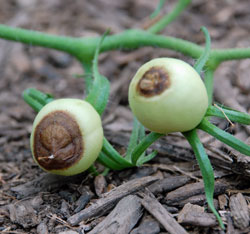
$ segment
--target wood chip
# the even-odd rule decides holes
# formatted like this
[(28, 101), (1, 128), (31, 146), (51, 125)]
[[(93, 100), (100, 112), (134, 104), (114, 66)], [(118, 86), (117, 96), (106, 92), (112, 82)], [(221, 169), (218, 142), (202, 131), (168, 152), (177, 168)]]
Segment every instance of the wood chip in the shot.
[(227, 223), (227, 234), (238, 234), (240, 233), (239, 230), (234, 228), (233, 221), (230, 215), (228, 215), (230, 214), (226, 215)]
[(157, 221), (152, 218), (147, 218), (143, 219), (138, 227), (132, 230), (130, 234), (156, 234), (160, 233), (160, 225)]
[(172, 205), (176, 205), (177, 206), (182, 207), (186, 205), (188, 203), (199, 205), (204, 205), (202, 204), (206, 203), (206, 198), (205, 194), (201, 194), (193, 196), (192, 196), (186, 199), (179, 201), (175, 203), (172, 203)]
[(237, 193), (239, 194), (233, 195), (231, 196), (229, 206), (230, 206), (231, 214), (232, 215), (235, 226), (240, 229), (243, 229), (249, 226), (249, 213), (247, 203), (244, 197), (241, 193)]
[(64, 217), (68, 218), (70, 216), (69, 205), (65, 200), (62, 200), (61, 207), (60, 211), (63, 216)]
[(107, 186), (107, 183), (104, 176), (103, 175), (99, 175), (95, 177), (94, 182), (95, 191), (98, 197), (102, 196), (100, 195), (104, 193)]
[(185, 176), (172, 176), (170, 177), (166, 177), (168, 178), (161, 179), (152, 184), (148, 187), (150, 191), (154, 194), (165, 192), (168, 192), (173, 190), (184, 185), (191, 180), (189, 177)]
[(11, 191), (15, 192), (18, 198), (23, 198), (42, 192), (48, 191), (50, 189), (55, 189), (60, 187), (65, 184), (67, 184), (71, 182), (76, 182), (78, 178), (79, 179), (82, 179), (82, 174), (81, 174), (74, 176), (70, 176), (68, 177), (55, 175), (49, 174), (45, 173), (47, 174), (43, 174), (40, 176), (31, 181), (28, 181), (27, 183), (16, 186), (11, 188)]
[(191, 203), (187, 203), (183, 208), (179, 214), (178, 217), (178, 222), (184, 224), (198, 226), (209, 227), (216, 226), (217, 224), (216, 218), (213, 214), (204, 212), (204, 208), (200, 206), (196, 205), (192, 205)]
[(36, 228), (38, 234), (48, 234), (48, 229), (46, 224), (42, 222), (43, 223), (41, 223), (37, 226), (37, 230)]
[(135, 179), (121, 185), (115, 188), (109, 192), (102, 195), (104, 196), (98, 200), (94, 204), (87, 208), (79, 212), (68, 218), (68, 222), (73, 226), (78, 224), (82, 221), (90, 218), (96, 216), (100, 216), (106, 213), (116, 205), (119, 200), (128, 195), (136, 192), (142, 188), (143, 188), (158, 180), (158, 177), (148, 176), (139, 179)]
[(88, 191), (84, 191), (83, 193), (76, 202), (76, 204), (75, 202), (76, 207), (74, 211), (76, 213), (82, 210), (87, 204), (94, 195), (94, 194)]
[(225, 210), (225, 208), (228, 204), (228, 197), (224, 194), (218, 196), (219, 206), (221, 210)]
[[(241, 153), (236, 150), (232, 149), (232, 156), (234, 160), (234, 161), (231, 167), (233, 171), (234, 172), (238, 174), (242, 174), (248, 176), (250, 176), (249, 169), (250, 171), (250, 158), (247, 156)], [(250, 137), (246, 138), (248, 139), (240, 139), (243, 141), (248, 145), (250, 145)]]
[(59, 234), (78, 234), (78, 232), (70, 230), (66, 231), (59, 232)]
[(39, 224), (40, 222), (40, 221), (37, 216), (35, 211), (31, 205), (31, 203), (26, 201), (27, 202), (20, 202), (16, 204), (10, 204), (8, 207), (10, 215), (10, 218), (13, 223), (16, 223), (24, 227), (24, 228), (28, 228), (33, 227)]
[(140, 194), (143, 197), (141, 201), (142, 204), (148, 212), (158, 220), (169, 233), (174, 234), (178, 233), (179, 234), (187, 234), (187, 232), (185, 230), (172, 216), (158, 201), (151, 192), (147, 191), (149, 192)]
[(110, 214), (89, 233), (90, 234), (100, 234), (98, 233), (107, 234), (114, 234), (121, 233), (125, 234), (129, 233), (136, 224), (142, 215), (142, 207), (140, 201), (138, 197), (134, 195), (130, 195), (125, 197), (121, 200), (119, 202)]
[[(196, 182), (198, 183), (194, 183), (186, 185), (173, 191), (168, 193), (166, 197), (166, 203), (169, 204), (178, 204), (180, 200), (181, 201), (190, 197), (197, 195), (203, 194), (205, 193), (204, 189), (204, 185), (203, 182)], [(220, 182), (216, 182), (215, 185), (215, 191), (214, 193), (218, 195), (224, 193), (228, 186), (227, 184)]]

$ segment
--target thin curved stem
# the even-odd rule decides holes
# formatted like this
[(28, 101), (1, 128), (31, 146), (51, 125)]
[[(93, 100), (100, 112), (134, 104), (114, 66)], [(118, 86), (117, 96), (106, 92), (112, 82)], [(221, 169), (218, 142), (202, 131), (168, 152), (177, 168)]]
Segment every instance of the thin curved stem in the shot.
[(138, 145), (137, 145), (132, 153), (132, 157), (131, 157), (133, 165), (137, 165), (137, 161), (141, 158), (140, 157), (148, 147), (152, 144), (158, 139), (162, 136), (164, 136), (164, 134), (157, 133), (155, 132), (151, 132), (151, 133), (144, 137)]
[(177, 4), (173, 10), (173, 11), (166, 15), (157, 22), (146, 31), (153, 33), (158, 33), (163, 30), (166, 26), (176, 19), (184, 9), (188, 6), (191, 1), (192, 0), (179, 0)]
[[(40, 46), (54, 49), (66, 52), (72, 55), (76, 55), (80, 53), (83, 54), (82, 57), (87, 59), (91, 58), (94, 53), (97, 42), (97, 40), (94, 44), (92, 40), (84, 39), (84, 47), (82, 44), (82, 40), (78, 38), (68, 37), (64, 36), (60, 36), (44, 33), (37, 31), (11, 27), (4, 25), (0, 24), (0, 37), (6, 39), (27, 44), (33, 46)], [(89, 47), (89, 50), (82, 51), (83, 49)], [(84, 60), (86, 59), (81, 59)]]
[(201, 74), (203, 68), (207, 62), (208, 61), (211, 48), (211, 41), (209, 33), (205, 26), (201, 27), (201, 29), (205, 36), (206, 41), (205, 48), (203, 52), (197, 61), (194, 66), (195, 70), (200, 74)]
[(108, 139), (104, 138), (102, 152), (106, 154), (109, 158), (118, 164), (125, 167), (130, 167), (134, 166), (134, 165), (121, 156), (113, 147), (107, 140)]
[(164, 5), (166, 1), (167, 0), (159, 0), (159, 2), (156, 8), (152, 14), (151, 13), (150, 18), (155, 18), (160, 12)]
[(136, 166), (140, 166), (147, 162), (151, 160), (156, 156), (158, 152), (157, 151), (153, 151), (153, 152), (146, 156), (140, 157), (137, 161)]
[(25, 90), (24, 90), (22, 94), (22, 96), (25, 102), (29, 104), (36, 112), (39, 112), (43, 107), (44, 106), (48, 103), (54, 100), (52, 96), (52, 95), (41, 92), (40, 91), (33, 88), (29, 88)]
[(102, 52), (111, 50), (122, 49), (135, 49), (147, 46), (164, 48), (171, 49), (177, 51), (194, 58), (198, 58), (201, 54), (204, 49), (200, 46), (199, 46), (194, 43), (184, 40), (176, 38), (159, 35), (152, 34), (152, 33), (141, 30), (127, 30), (125, 32), (107, 37), (104, 42), (101, 49)]
[(205, 86), (207, 91), (208, 97), (208, 104), (211, 105), (213, 101), (213, 94), (214, 86), (213, 88), (214, 84), (214, 70), (208, 68), (205, 72), (204, 81)]
[(226, 117), (231, 121), (236, 122), (242, 124), (250, 125), (250, 115), (246, 113), (245, 113), (230, 109), (228, 109), (222, 106), (220, 106), (221, 110), (214, 106), (209, 106), (206, 113), (206, 116), (214, 116), (219, 117), (225, 119), (226, 119)]
[(102, 152), (101, 152), (98, 157), (97, 160), (99, 162), (104, 165), (104, 166), (113, 170), (120, 170), (125, 168), (121, 165), (117, 163), (108, 157)]
[(84, 71), (84, 75), (85, 87), (86, 95), (88, 95), (89, 94), (92, 87), (93, 81), (93, 76), (92, 65), (92, 61), (91, 59), (87, 61), (82, 63), (82, 64)]
[(240, 152), (240, 153), (250, 156), (250, 146), (246, 144), (240, 140), (236, 138), (232, 135), (224, 131), (212, 124), (207, 120), (204, 118), (198, 126), (198, 128), (204, 131), (233, 148)]
[(236, 48), (218, 49), (214, 49), (211, 54), (211, 59), (215, 59), (216, 60), (218, 64), (225, 61), (236, 60), (250, 58), (250, 47), (246, 48)]
[(137, 120), (135, 116), (134, 115), (133, 122), (133, 129), (130, 138), (129, 143), (127, 149), (125, 158), (129, 161), (131, 162), (132, 153), (133, 151), (136, 147), (141, 139), (141, 134), (142, 132), (145, 136), (145, 130), (143, 125)]
[[(101, 37), (87, 38), (75, 38), (48, 34), (36, 31), (18, 28), (11, 27), (4, 25), (0, 25), (0, 38), (6, 39), (14, 41), (23, 43), (34, 46), (40, 46), (54, 49), (66, 52), (74, 56), (79, 60), (83, 62), (89, 61), (90, 58), (93, 58), (95, 51), (97, 45)], [(140, 30), (128, 30), (118, 34), (106, 37), (103, 43), (100, 51), (102, 52), (119, 49), (135, 49), (144, 46), (149, 46), (173, 49), (182, 53), (196, 58), (200, 55), (202, 51), (202, 47), (190, 42), (172, 37), (168, 37), (157, 35), (147, 32)]]
[(188, 141), (192, 148), (194, 152), (201, 171), (204, 183), (205, 192), (207, 200), (207, 202), (212, 212), (213, 212), (217, 219), (220, 225), (223, 230), (225, 228), (221, 218), (215, 208), (213, 203), (214, 185), (214, 175), (212, 166), (204, 148), (197, 134), (196, 129), (192, 130), (184, 133), (183, 134)]
[[(46, 47), (66, 52), (74, 56), (82, 62), (88, 61), (94, 55), (96, 47), (99, 41), (100, 37), (90, 38), (76, 38), (52, 35), (31, 30), (11, 27), (0, 24), (0, 38), (6, 39), (27, 44), (29, 45)], [(193, 58), (197, 58), (201, 55), (203, 48), (191, 42), (173, 37), (168, 37), (160, 35), (156, 35), (142, 30), (128, 30), (118, 34), (106, 37), (101, 48), (101, 52), (119, 49), (134, 49), (146, 46), (165, 48), (173, 50), (192, 57)], [(250, 48), (238, 48), (234, 49), (219, 49), (211, 50), (209, 61), (216, 61), (216, 65), (224, 61), (239, 59), (250, 58)]]
[(96, 51), (94, 57), (92, 68), (94, 79), (92, 85), (91, 83), (91, 88), (88, 95), (85, 100), (89, 102), (96, 110), (101, 116), (105, 109), (108, 102), (109, 95), (110, 89), (110, 84), (107, 78), (100, 74), (98, 68), (98, 59), (100, 48), (101, 45), (108, 32), (108, 30), (101, 38), (99, 43), (97, 47), (96, 46)]
[(92, 165), (87, 169), (88, 171), (88, 172), (94, 176), (98, 176), (99, 174), (99, 173), (96, 169), (94, 165)]
[(31, 108), (37, 112), (38, 112), (42, 109), (44, 105), (42, 104), (38, 101), (33, 98), (26, 93), (24, 91), (22, 96), (24, 100)]

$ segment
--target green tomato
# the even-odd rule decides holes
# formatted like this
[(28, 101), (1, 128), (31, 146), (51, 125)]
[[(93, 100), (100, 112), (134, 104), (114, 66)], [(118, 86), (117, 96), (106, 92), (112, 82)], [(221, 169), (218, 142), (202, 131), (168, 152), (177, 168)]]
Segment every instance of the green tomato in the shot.
[(199, 75), (193, 67), (183, 61), (172, 58), (158, 58), (152, 60), (141, 66), (130, 83), (129, 90), (129, 103), (133, 113), (142, 124), (147, 128), (152, 131), (165, 134), (173, 132), (184, 132), (195, 128), (202, 120), (208, 107), (208, 98), (205, 86)]
[(44, 170), (50, 173), (69, 176), (83, 172), (91, 166), (97, 158), (101, 150), (103, 142), (103, 130), (101, 120), (99, 115), (93, 107), (88, 102), (77, 99), (59, 99), (49, 103), (41, 109), (34, 121), (30, 141), (33, 158), (38, 165)]

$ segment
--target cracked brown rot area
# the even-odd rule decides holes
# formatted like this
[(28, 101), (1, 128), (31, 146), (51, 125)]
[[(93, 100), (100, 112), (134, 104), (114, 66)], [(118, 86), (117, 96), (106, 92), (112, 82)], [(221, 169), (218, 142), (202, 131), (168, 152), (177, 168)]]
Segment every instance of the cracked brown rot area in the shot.
[(142, 77), (138, 83), (136, 88), (140, 95), (147, 97), (152, 97), (158, 95), (159, 95), (167, 89), (170, 85), (170, 81), (169, 76), (165, 68), (163, 67), (154, 66), (144, 73)]
[(33, 148), (34, 156), (38, 162), (44, 169), (49, 170), (66, 169), (68, 168), (80, 160), (82, 156), (84, 150), (82, 138), (82, 134), (78, 125), (75, 119), (68, 112), (64, 111), (54, 111), (45, 116), (39, 123), (36, 127), (34, 134), (34, 143)]

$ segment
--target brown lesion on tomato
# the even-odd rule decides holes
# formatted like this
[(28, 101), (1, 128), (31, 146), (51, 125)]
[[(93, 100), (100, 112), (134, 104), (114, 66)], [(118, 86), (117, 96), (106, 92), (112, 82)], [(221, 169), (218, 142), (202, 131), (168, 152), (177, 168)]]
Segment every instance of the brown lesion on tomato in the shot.
[(169, 75), (164, 67), (156, 66), (154, 66), (144, 73), (142, 77), (138, 83), (136, 88), (140, 95), (147, 97), (150, 97), (158, 95), (165, 91), (170, 85), (170, 82)]
[(45, 116), (39, 123), (36, 127), (34, 134), (34, 139), (33, 148), (34, 156), (39, 164), (40, 165), (47, 170), (51, 170), (66, 169), (76, 163), (81, 159), (83, 152), (84, 148), (82, 140), (82, 134), (78, 125), (76, 121), (68, 112), (64, 111), (54, 111)]

